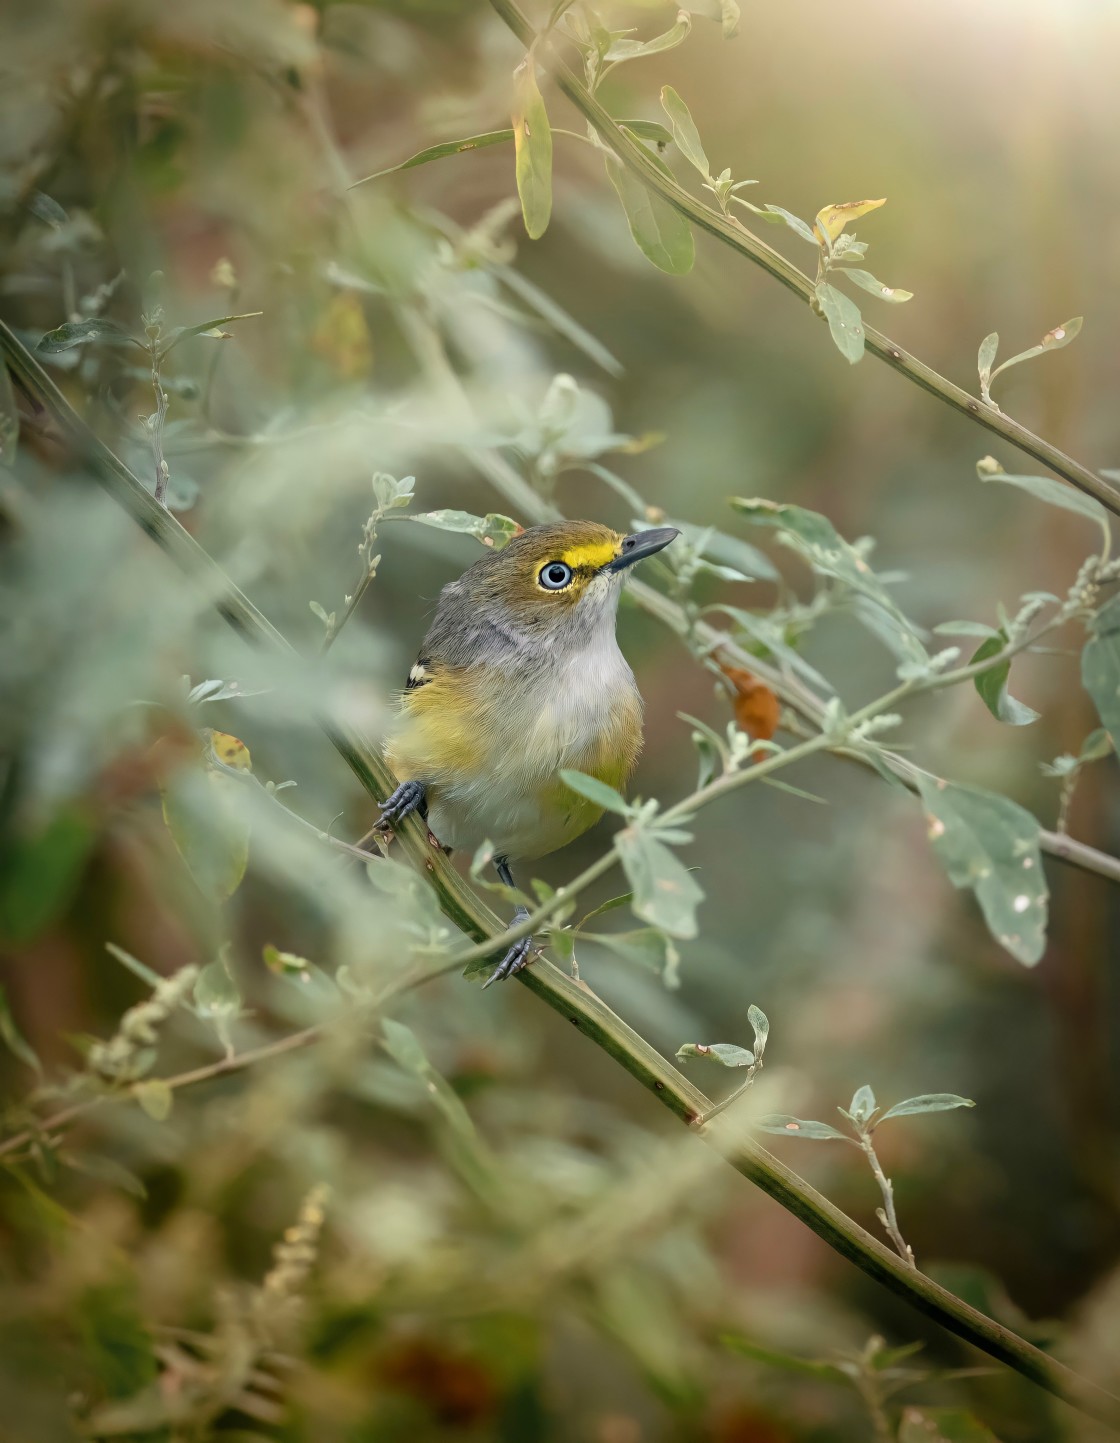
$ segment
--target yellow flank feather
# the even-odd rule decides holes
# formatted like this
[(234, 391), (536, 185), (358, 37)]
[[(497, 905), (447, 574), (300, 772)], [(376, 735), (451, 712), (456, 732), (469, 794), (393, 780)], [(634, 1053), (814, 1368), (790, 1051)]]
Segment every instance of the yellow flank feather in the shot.
[(641, 704), (628, 668), (616, 650), (618, 673), (611, 684), (593, 663), (580, 669), (584, 676), (574, 682), (543, 676), (540, 684), (510, 687), (508, 679), (484, 666), (437, 673), (429, 683), (403, 695), (401, 721), (387, 748), (387, 759), (399, 779), (424, 782), (431, 830), (445, 846), (469, 850), (488, 839), (504, 856), (532, 858), (550, 852), (579, 836), (599, 819), (603, 810), (565, 786), (557, 775), (562, 768), (583, 771), (621, 790), (631, 774), (641, 747)]

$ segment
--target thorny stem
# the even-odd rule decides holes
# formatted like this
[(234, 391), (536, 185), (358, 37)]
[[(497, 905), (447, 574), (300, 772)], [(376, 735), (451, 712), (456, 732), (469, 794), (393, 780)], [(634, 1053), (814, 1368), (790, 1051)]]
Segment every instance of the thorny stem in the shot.
[[(1120, 1399), (1068, 1368), (905, 1263), (724, 1116), (717, 1117), (698, 1131), (733, 1167), (870, 1276), (951, 1331), (1076, 1408), (1120, 1431)], [(294, 649), (171, 515), (158, 505), (131, 471), (91, 433), (43, 370), (2, 321), (0, 343), (24, 389), (51, 414), (77, 465), (83, 465), (184, 572), (203, 587), (222, 616), (251, 644), (291, 659)], [(712, 1102), (590, 990), (544, 960), (518, 974), (519, 982), (553, 1008), (632, 1075), (677, 1117), (689, 1125), (711, 1111)], [(493, 937), (501, 930), (500, 921), (427, 841), (426, 829), (409, 817), (401, 829), (401, 842), (413, 863), (427, 871), (450, 921), (474, 938)], [(373, 799), (388, 797), (395, 781), (377, 750), (358, 732), (323, 717), (324, 732)]]
[[(528, 47), (536, 45), (538, 58), (544, 60), (560, 89), (590, 123), (603, 141), (644, 185), (692, 222), (761, 267), (808, 305), (814, 298), (813, 281), (772, 247), (741, 225), (691, 195), (660, 169), (643, 145), (629, 137), (569, 68), (556, 55), (551, 37), (539, 37), (514, 0), (490, 0), (493, 9), (516, 36)], [(1120, 516), (1120, 493), (1098, 475), (989, 404), (975, 398), (908, 353), (880, 331), (864, 325), (866, 348), (915, 384), (1049, 467), (1057, 474)]]
[(892, 1182), (884, 1173), (874, 1148), (869, 1131), (860, 1131), (859, 1144), (867, 1158), (873, 1174), (879, 1186), (884, 1202), (883, 1208), (877, 1210), (877, 1214), (903, 1260), (916, 1270), (916, 1263), (912, 1249), (901, 1234), (895, 1208)]

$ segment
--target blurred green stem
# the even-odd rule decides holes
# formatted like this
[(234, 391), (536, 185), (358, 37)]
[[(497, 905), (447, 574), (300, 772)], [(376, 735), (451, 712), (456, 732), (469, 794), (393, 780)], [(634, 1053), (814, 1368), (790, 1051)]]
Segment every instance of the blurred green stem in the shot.
[[(604, 143), (639, 180), (689, 220), (758, 265), (809, 305), (813, 299), (813, 281), (783, 256), (739, 223), (692, 196), (663, 171), (643, 146), (624, 132), (604, 107), (558, 57), (550, 37), (539, 37), (514, 0), (489, 0), (494, 10), (527, 48), (537, 45), (536, 52), (562, 91), (591, 124)], [(977, 399), (905, 351), (884, 334), (864, 324), (866, 348), (918, 386), (1039, 461), (1079, 489), (1095, 498), (1115, 514), (1120, 515), (1120, 493), (1102, 478), (994, 407)]]

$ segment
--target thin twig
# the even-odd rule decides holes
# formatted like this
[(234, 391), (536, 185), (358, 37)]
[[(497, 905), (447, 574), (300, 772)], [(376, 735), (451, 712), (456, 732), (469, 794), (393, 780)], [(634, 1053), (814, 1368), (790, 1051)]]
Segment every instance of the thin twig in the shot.
[(883, 1198), (884, 1207), (876, 1211), (901, 1257), (912, 1267), (916, 1268), (913, 1250), (901, 1234), (895, 1207), (892, 1182), (884, 1173), (874, 1148), (869, 1131), (862, 1131), (859, 1137), (859, 1143), (866, 1156)]

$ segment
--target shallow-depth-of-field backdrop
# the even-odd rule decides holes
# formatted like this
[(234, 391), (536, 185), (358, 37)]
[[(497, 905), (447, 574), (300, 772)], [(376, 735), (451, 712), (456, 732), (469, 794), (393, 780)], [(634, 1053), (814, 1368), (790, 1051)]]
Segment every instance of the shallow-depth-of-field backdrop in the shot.
[[(601, 5), (470, 0), (44, 0), (0, 9), (0, 1316), (0, 1438), (7, 1440), (600, 1443), (1034, 1443), (1104, 1439), (1120, 1385), (1120, 786), (1120, 615), (1110, 523), (1119, 511), (1120, 211), (1116, 0), (965, 0)], [(576, 844), (517, 873), (539, 923), (540, 982), (480, 989), (479, 907), (513, 915), (482, 857), (436, 861), (420, 827), (361, 856), (385, 782), (376, 751), (443, 585), (514, 530), (559, 515), (684, 532), (623, 597), (618, 633), (645, 700), (646, 746), (630, 797)], [(957, 1303), (965, 1332), (994, 1318), (1015, 1343), (972, 1347), (943, 1327)], [(846, 1215), (839, 1251), (814, 1188)], [(614, 846), (610, 870), (555, 896)]]

